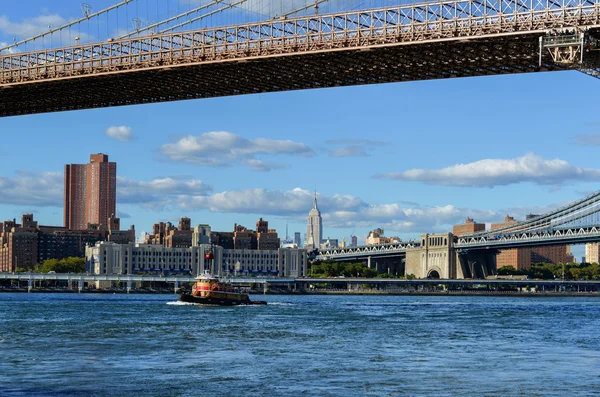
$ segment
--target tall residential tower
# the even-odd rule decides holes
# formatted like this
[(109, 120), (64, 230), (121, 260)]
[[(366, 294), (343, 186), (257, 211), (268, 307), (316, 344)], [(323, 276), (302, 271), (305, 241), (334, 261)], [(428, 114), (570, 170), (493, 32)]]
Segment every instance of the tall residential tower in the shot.
[(322, 235), (322, 221), (321, 214), (317, 206), (317, 198), (315, 192), (315, 196), (313, 206), (309, 213), (307, 223), (307, 231), (305, 241), (305, 249), (312, 249), (319, 248), (321, 243)]
[(108, 162), (108, 154), (90, 154), (90, 164), (65, 164), (64, 183), (64, 226), (72, 230), (87, 230), (88, 223), (108, 226), (108, 219), (116, 214), (116, 162)]

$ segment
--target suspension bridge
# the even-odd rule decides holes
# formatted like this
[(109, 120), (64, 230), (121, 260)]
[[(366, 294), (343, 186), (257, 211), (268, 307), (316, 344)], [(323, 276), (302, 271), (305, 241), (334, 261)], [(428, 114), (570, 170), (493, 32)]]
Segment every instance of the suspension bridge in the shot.
[(548, 245), (577, 244), (600, 241), (600, 191), (578, 201), (548, 213), (531, 219), (498, 229), (460, 237), (454, 245), (457, 249), (499, 249)]
[(542, 215), (500, 228), (457, 237), (450, 233), (440, 234), (424, 234), (419, 241), (410, 241), (379, 245), (327, 249), (319, 251), (315, 258), (319, 260), (333, 260), (337, 261), (358, 260), (371, 264), (371, 260), (384, 264), (391, 259), (406, 261), (406, 274), (413, 274), (420, 278), (428, 277), (432, 272), (443, 278), (483, 278), (496, 274), (496, 256), (501, 250), (547, 246), (559, 246), (600, 242), (600, 191), (579, 200)]
[[(352, 10), (347, 0), (288, 1), (274, 13), (272, 0), (220, 0), (196, 2), (186, 10), (173, 7), (157, 22), (141, 18), (130, 9), (135, 5), (138, 10), (154, 0), (127, 0), (95, 13), (89, 6), (82, 6), (84, 17), (0, 48), (0, 117), (28, 114), (292, 90), (433, 79), (545, 71), (578, 70), (596, 77), (600, 76), (600, 0), (448, 0), (389, 5), (389, 1), (357, 2)], [(132, 21), (131, 28), (118, 26), (124, 15)], [(259, 3), (269, 11), (261, 12), (251, 7)], [(100, 26), (107, 32), (102, 38)], [(87, 23), (88, 31), (80, 31)], [(116, 23), (109, 18), (116, 14)]]

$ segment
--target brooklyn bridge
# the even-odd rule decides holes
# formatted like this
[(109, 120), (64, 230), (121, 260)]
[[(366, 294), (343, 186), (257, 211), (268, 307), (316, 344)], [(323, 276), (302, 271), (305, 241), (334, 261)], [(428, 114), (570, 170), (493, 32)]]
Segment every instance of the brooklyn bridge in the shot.
[[(367, 4), (360, 2), (359, 9), (351, 9), (346, 2), (336, 2), (329, 13), (320, 13), (319, 4), (334, 2), (318, 0), (278, 15), (266, 14), (243, 19), (238, 10), (251, 0), (218, 0), (202, 2), (196, 7), (179, 14), (173, 11), (160, 22), (144, 24), (139, 18), (133, 18), (133, 27), (121, 34), (87, 35), (100, 41), (87, 41), (70, 33), (79, 25), (93, 26), (135, 3), (147, 3), (154, 0), (127, 0), (96, 12), (85, 6), (81, 19), (0, 48), (0, 116), (6, 116), (268, 92), (446, 78), (549, 71), (577, 70), (596, 77), (600, 77), (600, 0), (451, 0), (389, 5), (374, 2), (378, 7), (366, 8)], [(232, 16), (219, 20), (232, 23), (218, 26), (209, 22), (213, 16), (222, 14)]]

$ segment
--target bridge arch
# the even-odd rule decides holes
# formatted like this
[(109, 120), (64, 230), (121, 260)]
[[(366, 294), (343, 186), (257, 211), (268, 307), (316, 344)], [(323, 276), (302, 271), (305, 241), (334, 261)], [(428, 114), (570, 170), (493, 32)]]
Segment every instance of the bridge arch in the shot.
[(433, 269), (429, 271), (427, 277), (429, 279), (440, 279), (441, 277), (439, 271), (435, 269)]

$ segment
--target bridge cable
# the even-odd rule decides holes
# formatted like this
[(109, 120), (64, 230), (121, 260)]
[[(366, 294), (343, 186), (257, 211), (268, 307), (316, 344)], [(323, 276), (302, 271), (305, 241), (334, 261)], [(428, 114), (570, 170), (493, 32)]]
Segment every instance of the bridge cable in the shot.
[(29, 38), (16, 42), (12, 43), (0, 48), (0, 52), (17, 46), (23, 44), (25, 44), (31, 41), (34, 41), (41, 38), (43, 40), (44, 37), (48, 35), (52, 35), (53, 33), (70, 27), (76, 24), (79, 24), (87, 20), (89, 26), (89, 19), (98, 16), (102, 14), (107, 13), (112, 10), (120, 7), (126, 5), (135, 0), (124, 0), (119, 3), (94, 13), (88, 15), (68, 23), (55, 28), (43, 33), (38, 34)]
[[(307, 3), (306, 5), (301, 7), (282, 14), (283, 15), (271, 17), (273, 18), (271, 19), (284, 19), (291, 15), (293, 15), (300, 12), (310, 8), (312, 7), (316, 7), (317, 9), (317, 15), (318, 13), (318, 5), (325, 2), (327, 2), (330, 0), (318, 0), (313, 3)], [(283, 8), (282, 6), (282, 10), (283, 12)]]
[(201, 20), (205, 18), (234, 7), (247, 1), (248, 0), (239, 0), (234, 3), (230, 3), (226, 6), (194, 18), (190, 19), (189, 21), (178, 24), (157, 32), (159, 34), (165, 33), (194, 22)]
[(208, 8), (213, 5), (219, 4), (222, 0), (214, 0), (210, 2), (198, 7), (175, 16), (166, 19), (153, 24), (147, 26), (135, 32), (128, 33), (120, 36), (116, 38), (117, 40), (130, 37), (140, 32), (152, 29), (161, 25), (163, 25), (173, 21), (190, 15), (203, 9)]

